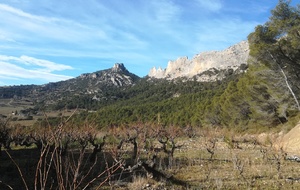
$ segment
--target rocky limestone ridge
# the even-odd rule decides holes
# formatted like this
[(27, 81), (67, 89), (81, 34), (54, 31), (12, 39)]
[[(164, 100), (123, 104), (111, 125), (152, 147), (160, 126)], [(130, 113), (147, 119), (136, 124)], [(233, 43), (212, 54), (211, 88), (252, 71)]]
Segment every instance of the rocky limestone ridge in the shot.
[[(247, 64), (247, 60), (249, 55), (249, 48), (248, 41), (243, 41), (241, 42), (221, 51), (213, 51), (205, 52), (195, 55), (191, 60), (186, 57), (181, 57), (174, 61), (169, 61), (166, 69), (158, 68), (157, 70), (155, 67), (151, 69), (148, 75), (149, 77), (158, 78), (175, 79), (173, 78), (184, 77), (191, 78), (197, 75), (198, 76), (197, 81), (209, 81), (208, 77), (201, 78), (201, 73), (202, 73), (211, 69), (214, 68), (218, 70), (233, 69), (234, 71), (238, 69), (241, 64)], [(212, 81), (216, 79), (211, 78)]]

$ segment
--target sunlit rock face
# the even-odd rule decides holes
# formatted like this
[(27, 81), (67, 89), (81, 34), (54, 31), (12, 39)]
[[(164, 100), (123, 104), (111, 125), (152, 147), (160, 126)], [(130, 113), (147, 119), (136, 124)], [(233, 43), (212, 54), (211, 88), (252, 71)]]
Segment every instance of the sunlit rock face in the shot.
[(174, 61), (169, 61), (166, 69), (156, 68), (151, 69), (148, 75), (150, 77), (157, 78), (161, 78), (172, 79), (180, 77), (185, 77), (190, 78), (199, 75), (198, 80), (201, 81), (208, 81), (207, 77), (201, 79), (200, 75), (204, 72), (213, 68), (220, 70), (232, 69), (235, 70), (243, 64), (247, 64), (247, 60), (249, 55), (249, 46), (247, 41), (243, 41), (241, 42), (221, 51), (213, 51), (205, 52), (195, 55), (191, 60), (186, 57), (181, 57)]
[(115, 63), (113, 67), (111, 69), (112, 72), (129, 72), (125, 67), (123, 63)]
[(150, 71), (148, 75), (148, 76), (156, 78), (164, 78), (165, 76), (165, 70), (163, 70), (160, 66), (157, 70), (154, 66)]

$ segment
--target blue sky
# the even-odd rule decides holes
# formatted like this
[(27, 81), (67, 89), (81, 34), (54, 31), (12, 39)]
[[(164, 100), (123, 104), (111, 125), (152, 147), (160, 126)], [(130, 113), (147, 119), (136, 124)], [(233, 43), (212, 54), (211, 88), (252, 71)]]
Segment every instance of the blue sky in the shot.
[[(174, 60), (182, 56), (192, 57), (200, 52), (214, 50), (221, 50), (246, 39), (248, 34), (253, 31), (256, 25), (265, 23), (270, 16), (270, 12), (277, 4), (278, 0), (147, 0), (0, 0), (0, 86), (26, 84), (43, 84), (67, 79), (78, 76), (83, 73), (88, 73), (110, 68), (116, 63), (123, 63), (129, 71), (142, 77), (146, 75), (152, 67), (166, 67), (169, 60)], [(294, 0), (293, 4), (300, 3)]]

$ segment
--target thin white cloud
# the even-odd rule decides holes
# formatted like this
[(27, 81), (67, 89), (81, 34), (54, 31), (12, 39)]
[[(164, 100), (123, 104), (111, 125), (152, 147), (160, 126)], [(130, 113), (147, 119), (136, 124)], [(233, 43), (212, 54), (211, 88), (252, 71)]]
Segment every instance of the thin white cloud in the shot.
[[(56, 17), (51, 17), (39, 16), (25, 12), (19, 9), (2, 4), (0, 4), (0, 16), (6, 19), (0, 21), (0, 25), (1, 24), (8, 27), (0, 29), (9, 32), (5, 32), (13, 36), (7, 38), (14, 39), (15, 41), (28, 41), (28, 40), (41, 43), (38, 39), (39, 38), (45, 39), (43, 41), (55, 40), (60, 43), (81, 43), (87, 40), (104, 39), (106, 38), (106, 33), (99, 28), (93, 28), (89, 26), (83, 25), (77, 22), (70, 20), (62, 18)], [(19, 32), (19, 31), (23, 31), (23, 35)], [(16, 40), (13, 38), (18, 38)]]
[[(37, 16), (7, 5), (0, 6), (0, 10), (2, 9), (2, 13), (0, 12), (0, 17), (6, 17), (7, 19), (0, 21), (0, 27), (2, 22), (4, 27), (0, 28), (0, 32), (3, 30), (10, 34), (9, 38), (26, 45), (24, 47), (20, 46), (21, 50), (26, 52), (27, 50), (37, 46), (41, 49), (49, 49), (50, 47), (55, 51), (58, 49), (68, 49), (68, 51), (73, 51), (75, 56), (78, 51), (82, 50), (80, 54), (85, 54), (86, 50), (101, 53), (102, 50), (111, 52), (116, 51), (125, 51), (134, 50), (139, 51), (148, 47), (149, 43), (144, 40), (144, 36), (151, 38), (151, 31), (160, 35), (164, 33), (168, 35), (177, 37), (176, 33), (172, 32), (172, 25), (180, 13), (180, 8), (170, 0), (162, 1), (151, 1), (151, 9), (147, 11), (139, 11), (135, 10), (127, 13), (126, 18), (118, 12), (115, 12), (110, 9), (106, 9), (100, 6), (102, 13), (106, 19), (88, 16), (93, 25), (85, 25), (84, 21), (80, 20), (75, 21), (62, 18), (54, 17)], [(48, 54), (42, 51), (35, 54)], [(138, 32), (143, 36), (137, 36)], [(69, 50), (67, 46), (71, 46)], [(108, 19), (107, 15), (110, 15)], [(155, 18), (153, 20), (153, 14)], [(79, 12), (78, 14), (83, 14)]]
[[(17, 78), (10, 76), (8, 76), (0, 75), (0, 79), (9, 80), (17, 80)], [(5, 83), (1, 81), (0, 80), (0, 84), (6, 85), (5, 84)]]
[(162, 23), (170, 22), (174, 22), (177, 18), (177, 17), (180, 13), (180, 8), (171, 1), (169, 0), (160, 0), (158, 1), (149, 1), (152, 3), (153, 9), (153, 13), (157, 22)]
[(0, 61), (8, 61), (6, 62), (12, 61), (23, 64), (27, 65), (38, 66), (42, 68), (41, 70), (49, 72), (55, 71), (59, 71), (73, 69), (71, 66), (62, 64), (58, 64), (47, 60), (39, 59), (23, 55), (19, 57), (9, 56), (4, 55), (0, 55)]
[(13, 7), (3, 4), (0, 4), (0, 11), (7, 12), (11, 13), (11, 14), (15, 15), (29, 19), (33, 20), (44, 21), (42, 22), (48, 21), (45, 18), (37, 16), (35, 16), (31, 14), (25, 12), (21, 10), (13, 8)]
[(0, 70), (0, 75), (7, 76), (12, 76), (12, 77), (28, 79), (28, 78), (33, 79), (40, 79), (45, 80), (51, 82), (51, 81), (55, 81), (66, 80), (71, 78), (73, 77), (68, 76), (55, 74), (36, 70), (25, 69), (16, 65), (5, 62), (0, 61), (1, 71)]
[(24, 55), (20, 57), (20, 60), (24, 62), (25, 64), (34, 65), (38, 66), (43, 67), (43, 71), (51, 72), (54, 71), (59, 71), (73, 69), (72, 67), (68, 65), (58, 64), (47, 60), (37, 59), (32, 57), (26, 56), (24, 56)]
[[(114, 20), (108, 23), (96, 17), (88, 18), (92, 21), (87, 22), (80, 20), (72, 20), (59, 17), (55, 17), (37, 16), (15, 8), (3, 4), (0, 8), (0, 17), (6, 17), (7, 19), (0, 21), (0, 26), (4, 25), (0, 28), (0, 32), (10, 34), (7, 38), (9, 38), (22, 44), (27, 44), (24, 46), (19, 46), (21, 52), (25, 52), (34, 47), (40, 47), (36, 49), (36, 54), (41, 55), (48, 53), (41, 49), (51, 49), (52, 51), (63, 50), (73, 51), (76, 57), (79, 51), (79, 56), (93, 52), (96, 54), (96, 52), (101, 53), (101, 51), (119, 51), (139, 50), (145, 48), (148, 44), (134, 33), (136, 29), (134, 22), (123, 20), (122, 21)], [(121, 18), (121, 16), (117, 17), (119, 13), (107, 12), (103, 12), (104, 15), (111, 15), (114, 17)], [(133, 19), (137, 19), (140, 17), (133, 17)]]
[(5, 36), (6, 35), (0, 34), (0, 41), (9, 42), (16, 42), (16, 41), (10, 38)]
[[(223, 19), (216, 19), (208, 21), (204, 24), (199, 26), (198, 31), (196, 34), (196, 38), (197, 42), (194, 47), (199, 52), (210, 50), (220, 50), (228, 47), (228, 44), (234, 44), (247, 39), (247, 35), (253, 30), (255, 26), (260, 23), (254, 21), (250, 22), (246, 22), (237, 18), (225, 18)], [(243, 38), (240, 37), (243, 36)]]
[[(54, 72), (52, 71), (60, 71), (69, 69), (73, 68), (67, 65), (59, 64), (49, 61), (26, 56), (17, 57), (11, 56), (0, 55), (0, 68), (1, 66), (0, 74), (0, 78), (5, 79), (10, 79), (12, 78), (16, 80), (19, 79), (36, 79), (45, 81), (49, 82), (53, 82), (72, 78), (71, 76), (61, 75), (52, 73)], [(30, 67), (32, 68), (21, 67), (25, 64), (27, 66), (38, 66), (38, 68)]]

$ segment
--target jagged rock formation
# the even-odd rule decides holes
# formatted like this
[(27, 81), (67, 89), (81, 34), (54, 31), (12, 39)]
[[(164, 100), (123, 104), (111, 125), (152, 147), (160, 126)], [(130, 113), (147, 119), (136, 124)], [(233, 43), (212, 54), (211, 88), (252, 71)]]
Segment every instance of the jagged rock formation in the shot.
[(138, 77), (135, 75), (129, 72), (125, 67), (123, 63), (117, 63), (110, 69), (109, 69), (92, 73), (84, 74), (80, 75), (80, 77), (74, 79), (77, 80), (87, 80), (90, 85), (87, 86), (91, 87), (91, 88), (99, 86), (99, 84), (104, 84), (107, 86), (125, 86), (132, 85), (134, 82)]
[(219, 73), (219, 71), (226, 70), (230, 69), (234, 71), (238, 69), (242, 65), (247, 64), (247, 60), (249, 55), (249, 46), (247, 41), (243, 41), (222, 51), (215, 51), (205, 52), (195, 55), (193, 59), (188, 59), (188, 57), (181, 57), (174, 61), (169, 61), (166, 69), (158, 68), (159, 69), (153, 68), (151, 69), (148, 75), (150, 77), (157, 78), (161, 78), (172, 79), (180, 77), (185, 77), (190, 78), (196, 76), (198, 81), (206, 81), (220, 79), (222, 78), (219, 76), (209, 76), (203, 72), (210, 71)]

